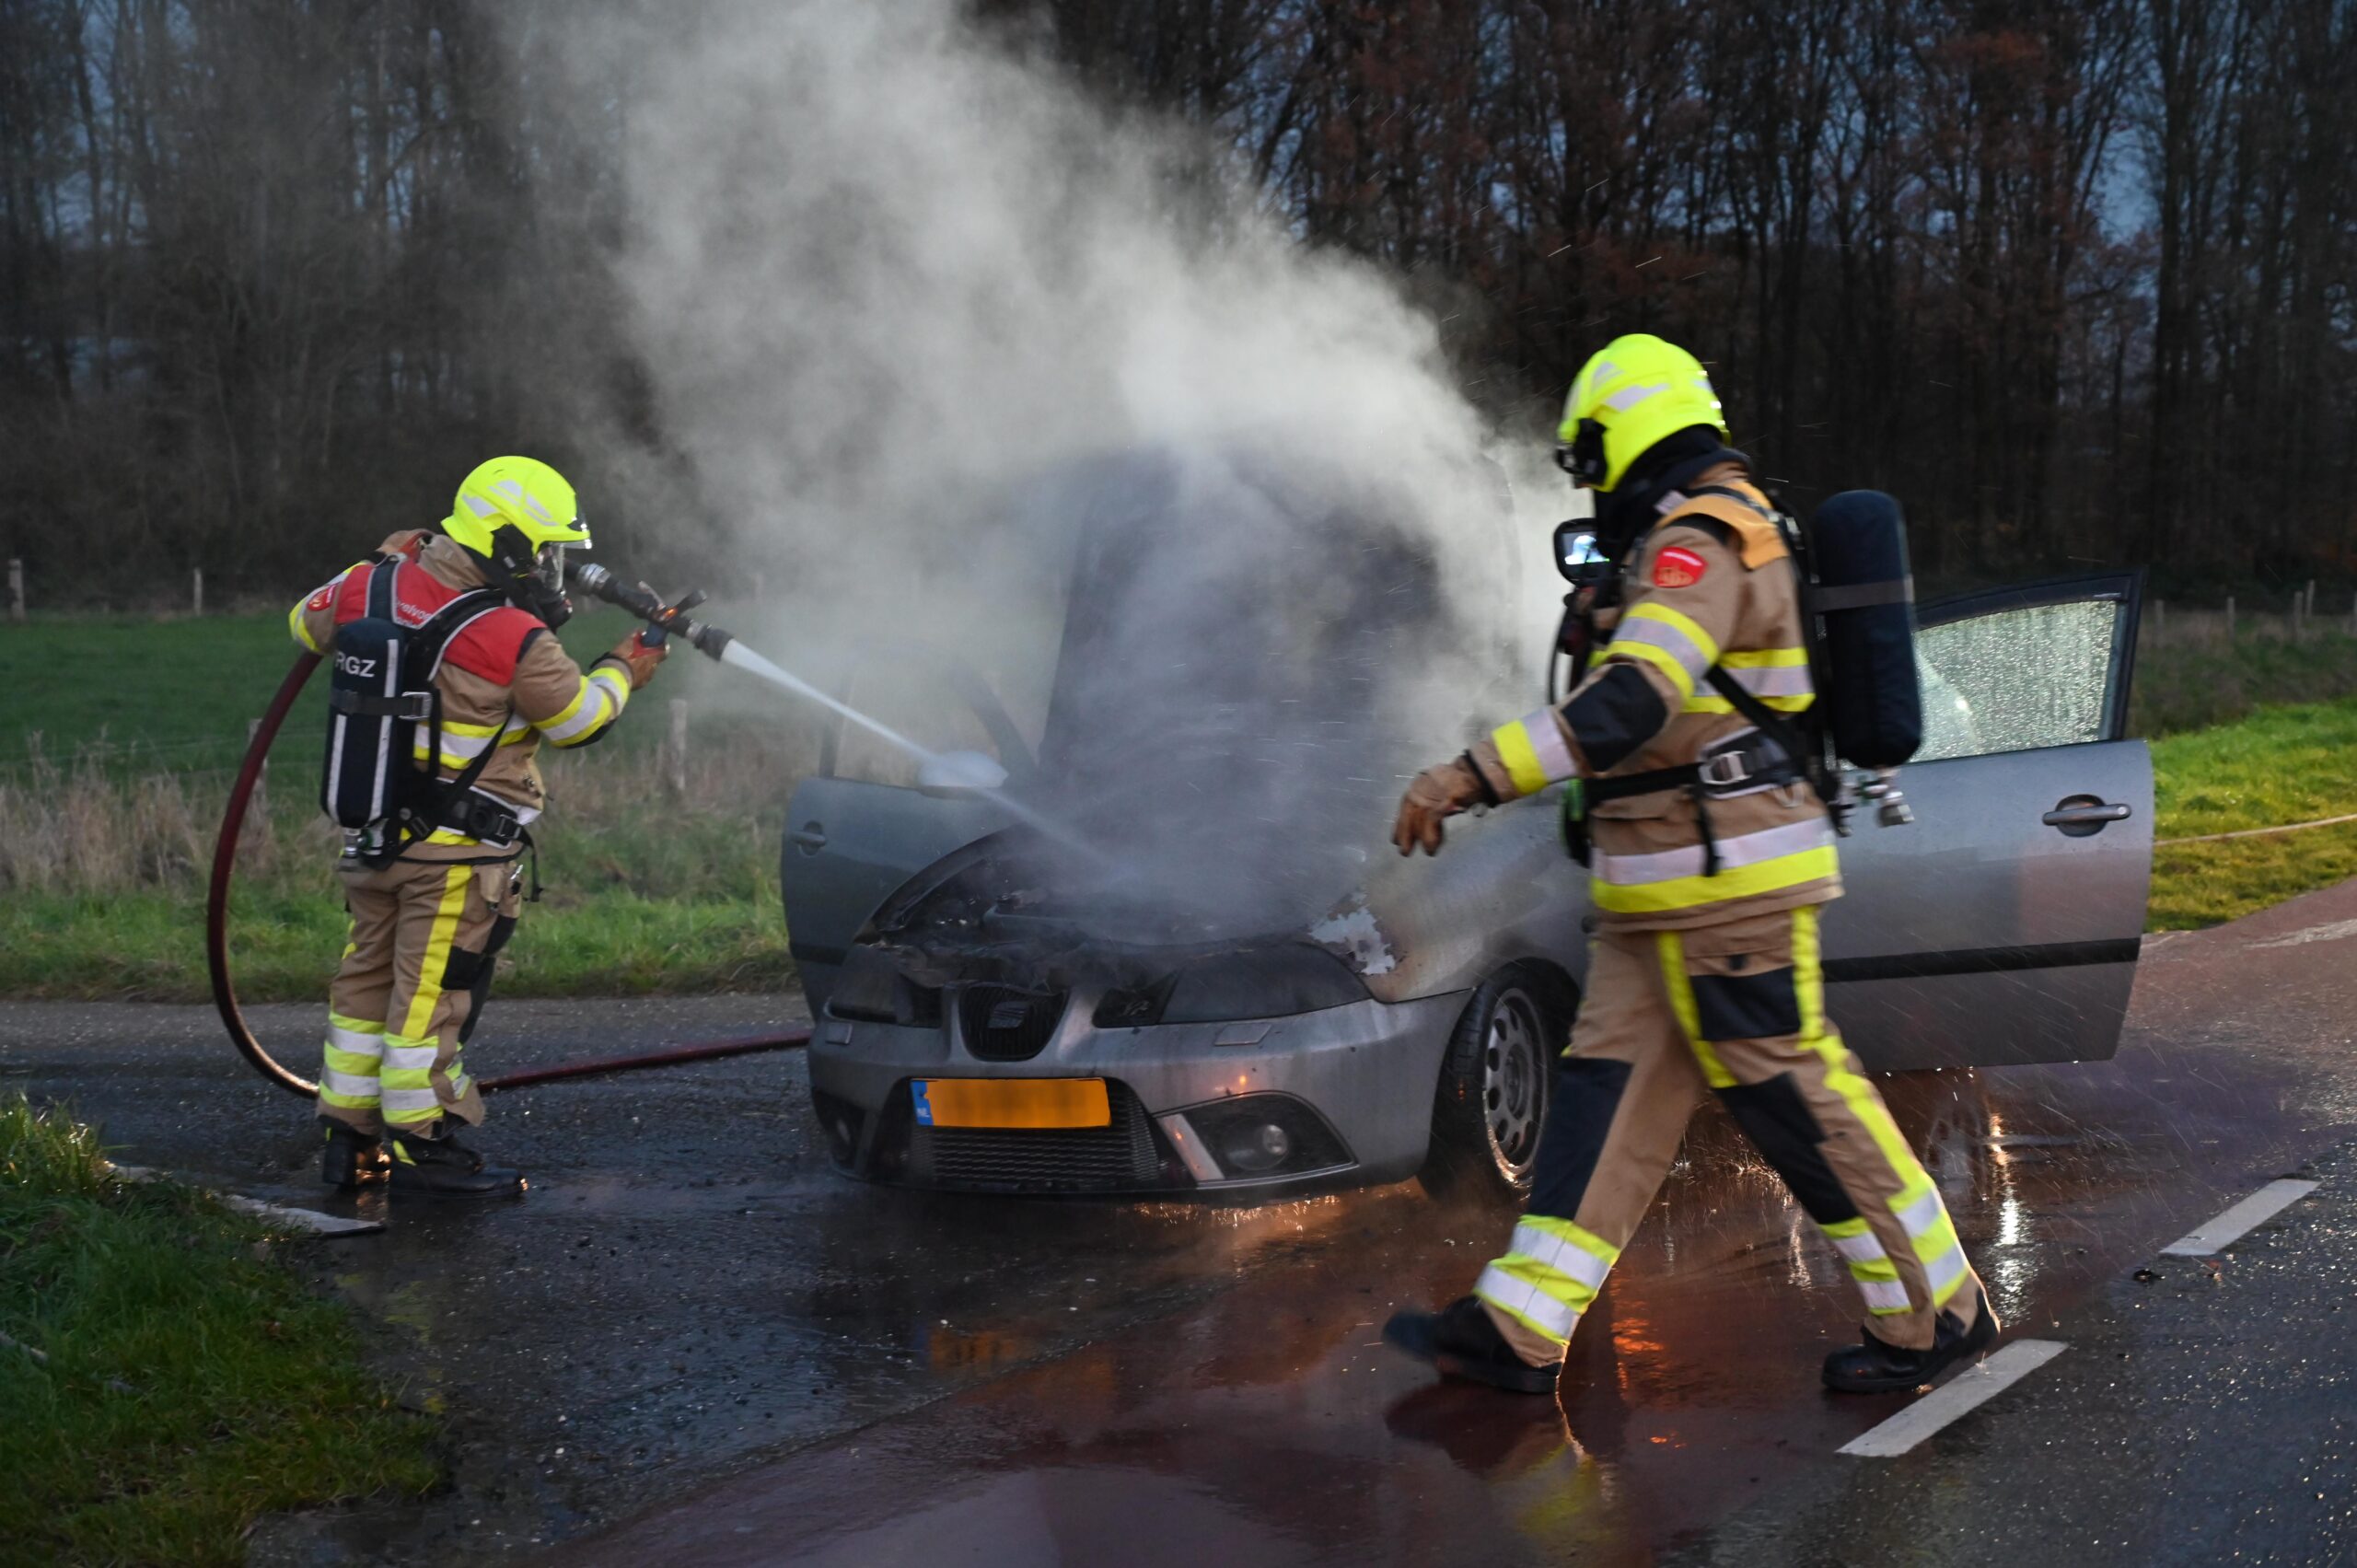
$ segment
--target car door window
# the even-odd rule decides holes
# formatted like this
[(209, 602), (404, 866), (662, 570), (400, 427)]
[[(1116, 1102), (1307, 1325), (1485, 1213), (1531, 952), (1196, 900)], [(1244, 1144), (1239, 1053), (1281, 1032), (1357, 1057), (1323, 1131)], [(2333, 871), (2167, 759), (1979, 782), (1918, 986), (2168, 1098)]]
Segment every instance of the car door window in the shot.
[(2116, 579), (1978, 596), (1927, 609), (1917, 640), (1918, 672), (1923, 706), (1924, 736), (1916, 762), (2091, 743), (2119, 737), (2124, 707), (2129, 598)]

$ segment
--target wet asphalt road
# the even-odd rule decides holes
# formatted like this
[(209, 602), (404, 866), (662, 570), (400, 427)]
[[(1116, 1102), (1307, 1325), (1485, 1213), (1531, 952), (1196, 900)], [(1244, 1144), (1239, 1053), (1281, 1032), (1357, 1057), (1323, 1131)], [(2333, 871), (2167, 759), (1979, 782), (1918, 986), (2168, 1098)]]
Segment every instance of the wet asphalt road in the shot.
[[(273, 1523), (258, 1535), (258, 1562), (546, 1560), (563, 1563), (1312, 1563), (1983, 1561), (1998, 1542), (2014, 1562), (2210, 1561), (2218, 1539), (2184, 1523), (2240, 1520), (2234, 1541), (2252, 1561), (2332, 1561), (2348, 1505), (2346, 1277), (2357, 1260), (2335, 1151), (2357, 1132), (2357, 883), (2212, 931), (2148, 944), (2128, 1034), (2114, 1063), (1887, 1079), (2010, 1327), (2075, 1349), (1904, 1459), (1856, 1461), (1833, 1451), (1907, 1402), (1824, 1395), (1814, 1366), (1854, 1316), (1843, 1272), (1715, 1111), (1698, 1118), (1682, 1164), (1575, 1344), (1561, 1405), (1438, 1384), (1373, 1342), (1388, 1311), (1459, 1295), (1508, 1226), (1502, 1214), (1438, 1208), (1409, 1186), (1250, 1210), (957, 1200), (855, 1186), (828, 1172), (791, 1051), (500, 1098), (482, 1142), (532, 1173), (527, 1199), (485, 1209), (396, 1211), (388, 1234), (307, 1245), (385, 1327), (382, 1360), (452, 1418), (459, 1484), (427, 1504)], [(302, 1107), (249, 1074), (201, 1009), (0, 1005), (0, 1086), (74, 1099), (133, 1159), (261, 1194), (319, 1202)], [(799, 1007), (776, 998), (494, 1006), (478, 1050), (487, 1071), (792, 1023)], [(2159, 1247), (2262, 1183), (2311, 1165), (2327, 1188), (2210, 1270), (2180, 1259), (2132, 1278)], [(265, 1041), (308, 1070), (316, 1013), (257, 1009)]]

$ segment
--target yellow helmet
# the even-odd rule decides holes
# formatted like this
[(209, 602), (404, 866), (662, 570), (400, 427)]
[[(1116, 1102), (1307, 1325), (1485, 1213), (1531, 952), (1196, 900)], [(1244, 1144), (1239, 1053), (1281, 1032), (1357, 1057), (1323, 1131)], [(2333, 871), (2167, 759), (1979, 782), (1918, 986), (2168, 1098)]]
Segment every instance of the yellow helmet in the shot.
[(543, 545), (588, 546), (591, 538), (579, 518), (575, 494), (570, 483), (551, 466), (527, 457), (506, 456), (491, 459), (472, 470), (461, 483), (443, 531), (477, 554), (489, 558), (497, 553), (493, 534), (503, 526), (519, 529), (534, 552)]
[(1611, 492), (1641, 454), (1668, 436), (1697, 425), (1714, 427), (1724, 437), (1729, 433), (1719, 401), (1701, 363), (1686, 351), (1653, 334), (1635, 333), (1615, 339), (1587, 362), (1571, 384), (1558, 434), (1557, 462), (1582, 487)]
[(590, 548), (590, 534), (579, 517), (575, 494), (570, 483), (550, 465), (521, 456), (502, 456), (481, 464), (464, 479), (442, 530), (483, 562), (489, 582), (554, 628), (572, 612), (563, 592), (565, 550)]

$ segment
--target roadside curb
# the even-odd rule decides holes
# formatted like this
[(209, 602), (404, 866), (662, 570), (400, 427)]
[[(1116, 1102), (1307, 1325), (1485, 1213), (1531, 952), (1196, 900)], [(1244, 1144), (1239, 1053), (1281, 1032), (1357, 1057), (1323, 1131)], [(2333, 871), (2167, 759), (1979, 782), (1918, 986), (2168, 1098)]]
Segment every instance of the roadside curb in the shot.
[(175, 1181), (213, 1197), (231, 1209), (273, 1224), (284, 1225), (320, 1237), (340, 1237), (382, 1232), (386, 1227), (384, 1221), (336, 1215), (315, 1210), (271, 1203), (237, 1193), (223, 1192), (152, 1167), (109, 1163), (110, 1171), (131, 1182)]

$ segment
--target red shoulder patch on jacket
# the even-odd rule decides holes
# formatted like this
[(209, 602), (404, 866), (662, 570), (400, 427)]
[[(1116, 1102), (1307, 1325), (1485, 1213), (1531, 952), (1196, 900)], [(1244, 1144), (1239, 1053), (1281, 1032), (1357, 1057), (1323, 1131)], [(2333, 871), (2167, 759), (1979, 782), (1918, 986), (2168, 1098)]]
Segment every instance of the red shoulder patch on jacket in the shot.
[(500, 685), (511, 684), (526, 642), (536, 633), (544, 629), (542, 621), (524, 610), (504, 605), (474, 618), (447, 645), (446, 662)]
[(366, 596), (371, 569), (365, 564), (351, 571), (333, 587), (334, 620), (336, 624), (341, 625), (362, 617), (366, 613)]
[(332, 582), (321, 587), (307, 601), (306, 608), (308, 611), (317, 611), (324, 610), (332, 602), (339, 583)]
[(1706, 573), (1707, 563), (1701, 555), (1685, 548), (1674, 546), (1659, 552), (1653, 563), (1652, 578), (1655, 587), (1679, 588), (1689, 587), (1701, 580)]
[[(395, 581), (394, 619), (400, 626), (412, 631), (420, 627), (462, 591), (439, 581), (423, 568), (405, 564), (399, 569)], [(353, 569), (335, 591), (335, 623), (341, 625), (366, 615), (369, 587), (376, 569), (372, 563)]]

